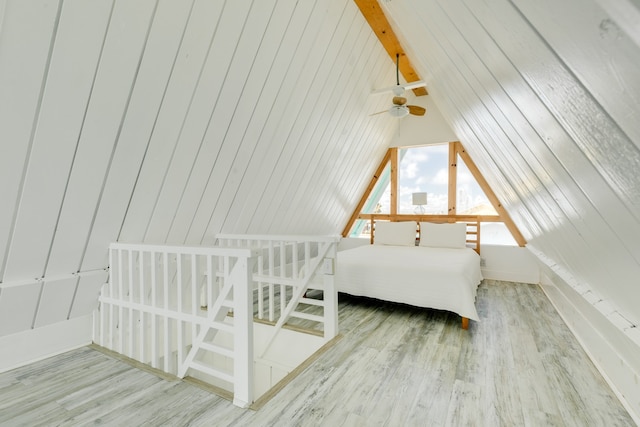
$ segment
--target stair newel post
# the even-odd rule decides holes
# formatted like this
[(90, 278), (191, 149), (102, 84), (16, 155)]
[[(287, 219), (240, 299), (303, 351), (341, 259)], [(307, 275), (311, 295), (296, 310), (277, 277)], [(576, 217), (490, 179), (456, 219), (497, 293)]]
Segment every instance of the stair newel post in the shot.
[(256, 261), (257, 252), (250, 258), (238, 257), (232, 273), (233, 277), (234, 325), (234, 399), (233, 404), (240, 407), (248, 407), (253, 401), (254, 355), (253, 322), (252, 272)]
[(337, 257), (337, 243), (333, 242), (327, 244), (332, 245), (325, 258), (325, 262), (330, 262), (330, 269), (327, 265), (323, 275), (323, 283), (324, 287), (323, 294), (325, 315), (324, 334), (324, 338), (328, 340), (338, 336), (338, 297), (334, 279), (334, 275), (336, 267)]

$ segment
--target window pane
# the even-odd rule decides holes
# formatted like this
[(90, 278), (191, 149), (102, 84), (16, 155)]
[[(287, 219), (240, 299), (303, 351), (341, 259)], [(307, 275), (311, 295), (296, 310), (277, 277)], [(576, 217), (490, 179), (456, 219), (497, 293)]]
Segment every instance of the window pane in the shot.
[(366, 220), (356, 220), (349, 234), (349, 237), (356, 238), (370, 238), (370, 221)]
[(375, 213), (390, 214), (390, 167), (388, 164), (384, 169), (375, 186), (371, 192), (361, 212), (369, 214)]
[[(370, 194), (361, 211), (361, 213), (368, 214), (376, 213), (385, 214), (390, 214), (390, 165), (387, 165), (384, 169)], [(370, 237), (370, 222), (367, 220), (356, 220), (349, 234), (350, 237)]]
[[(412, 147), (399, 150), (399, 174), (398, 213), (403, 214), (425, 213), (430, 214), (447, 214), (448, 210), (448, 144), (440, 144), (421, 147)], [(418, 192), (427, 192), (427, 206), (413, 206), (412, 201), (412, 194)]]
[(457, 160), (457, 189), (456, 187), (457, 201), (456, 212), (460, 215), (497, 215), (496, 211), (475, 179), (462, 159), (458, 155)]

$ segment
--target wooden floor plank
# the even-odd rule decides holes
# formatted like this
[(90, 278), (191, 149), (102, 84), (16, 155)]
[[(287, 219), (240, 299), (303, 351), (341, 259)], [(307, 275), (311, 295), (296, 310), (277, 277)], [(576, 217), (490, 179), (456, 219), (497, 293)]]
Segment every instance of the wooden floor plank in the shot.
[(633, 421), (602, 378), (538, 286), (485, 280), (478, 290), (477, 308), (482, 322), (471, 322), (469, 330), (461, 330), (458, 316), (444, 312), (340, 295), (339, 312), (342, 338), (257, 411), (237, 408), (226, 400), (185, 382), (160, 377), (89, 347), (83, 348), (0, 374), (0, 425), (21, 426), (131, 425), (222, 426), (340, 426), (487, 425), (562, 426), (581, 425), (634, 426)]

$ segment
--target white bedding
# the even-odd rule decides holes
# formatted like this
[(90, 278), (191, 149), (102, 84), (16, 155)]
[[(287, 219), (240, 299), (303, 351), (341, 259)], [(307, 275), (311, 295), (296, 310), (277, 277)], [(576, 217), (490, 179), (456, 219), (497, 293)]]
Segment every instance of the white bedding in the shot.
[(367, 245), (339, 252), (335, 279), (337, 291), (358, 296), (364, 296), (423, 307), (450, 311), (473, 320), (479, 320), (475, 306), (476, 290), (482, 279), (479, 255), (471, 248), (457, 249), (411, 246)]

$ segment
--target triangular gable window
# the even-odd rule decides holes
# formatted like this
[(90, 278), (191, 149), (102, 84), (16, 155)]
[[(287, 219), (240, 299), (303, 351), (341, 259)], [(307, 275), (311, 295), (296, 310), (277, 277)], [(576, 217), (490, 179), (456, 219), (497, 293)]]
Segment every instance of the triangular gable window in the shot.
[[(472, 216), (481, 221), (483, 231), (480, 235), (482, 242), (524, 246), (525, 241), (465, 150), (458, 141), (445, 144), (403, 148), (391, 148), (379, 166), (366, 192), (343, 233), (344, 237), (369, 237), (372, 214), (378, 219), (395, 221), (414, 220), (462, 221)], [(427, 193), (427, 203), (423, 205), (414, 205), (412, 196), (416, 193)]]

